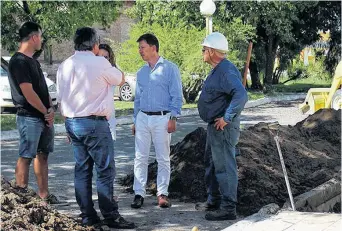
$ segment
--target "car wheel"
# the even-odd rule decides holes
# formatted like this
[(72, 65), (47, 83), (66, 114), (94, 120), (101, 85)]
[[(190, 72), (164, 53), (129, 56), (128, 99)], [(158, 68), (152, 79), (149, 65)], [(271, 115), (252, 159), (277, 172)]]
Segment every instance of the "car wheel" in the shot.
[(120, 99), (123, 101), (131, 101), (133, 100), (133, 96), (132, 89), (128, 83), (125, 83), (122, 87), (121, 85), (120, 92)]
[(332, 98), (331, 107), (336, 110), (342, 109), (342, 105), (341, 90), (340, 88), (339, 90), (337, 90), (334, 94)]
[(4, 107), (1, 107), (1, 113), (2, 115), (4, 111)]

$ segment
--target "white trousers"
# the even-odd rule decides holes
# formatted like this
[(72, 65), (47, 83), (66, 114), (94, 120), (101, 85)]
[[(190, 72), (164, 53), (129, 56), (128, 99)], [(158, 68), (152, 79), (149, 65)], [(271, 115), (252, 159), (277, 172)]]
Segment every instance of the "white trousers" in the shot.
[(171, 114), (150, 116), (142, 112), (139, 112), (136, 119), (135, 127), (136, 131), (135, 138), (135, 149), (134, 172), (134, 181), (133, 190), (135, 191), (135, 195), (141, 195), (143, 198), (146, 194), (145, 186), (146, 187), (148, 172), (148, 162), (151, 144), (152, 140), (155, 148), (156, 158), (158, 163), (157, 186), (157, 196), (162, 194), (168, 196), (168, 189), (170, 178), (170, 146), (171, 134), (167, 132), (168, 122)]

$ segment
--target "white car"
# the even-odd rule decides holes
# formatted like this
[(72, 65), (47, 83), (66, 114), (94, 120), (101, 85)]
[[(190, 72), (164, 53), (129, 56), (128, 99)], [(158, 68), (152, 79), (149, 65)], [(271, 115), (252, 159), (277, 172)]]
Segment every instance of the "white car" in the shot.
[(125, 74), (125, 78), (126, 82), (120, 87), (115, 87), (114, 93), (114, 97), (118, 97), (121, 101), (132, 101), (134, 100), (136, 84), (136, 76), (133, 74)]
[[(14, 106), (11, 95), (11, 91), (9, 82), (7, 69), (9, 60), (10, 60), (10, 57), (1, 57), (7, 62), (1, 62), (1, 67), (0, 88), (0, 101), (1, 113), (3, 113), (4, 109), (7, 108), (14, 108)], [(54, 106), (56, 107), (57, 105), (57, 101), (56, 99), (57, 95), (57, 91), (56, 84), (51, 80), (46, 76), (48, 76), (46, 72), (43, 72), (48, 88), (48, 90)]]

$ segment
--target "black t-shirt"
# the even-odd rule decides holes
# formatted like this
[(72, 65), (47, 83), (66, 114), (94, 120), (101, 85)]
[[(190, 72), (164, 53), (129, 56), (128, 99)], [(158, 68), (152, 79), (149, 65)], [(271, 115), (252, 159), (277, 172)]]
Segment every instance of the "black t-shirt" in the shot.
[(44, 118), (44, 116), (41, 112), (30, 105), (24, 96), (19, 86), (22, 83), (31, 83), (34, 90), (46, 108), (50, 107), (48, 88), (40, 65), (38, 61), (19, 52), (16, 52), (12, 57), (9, 62), (9, 83), (10, 83), (12, 99), (14, 104), (17, 109), (17, 114), (24, 116)]

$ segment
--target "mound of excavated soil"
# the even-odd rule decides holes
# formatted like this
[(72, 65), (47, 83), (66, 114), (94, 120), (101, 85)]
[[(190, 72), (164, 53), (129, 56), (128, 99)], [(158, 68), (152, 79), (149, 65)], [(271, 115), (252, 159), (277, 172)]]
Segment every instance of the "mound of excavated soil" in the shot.
[(10, 183), (2, 176), (1, 179), (1, 210), (0, 214), (1, 220), (1, 230), (7, 231), (20, 230), (33, 230), (40, 231), (47, 230), (60, 231), (64, 230), (67, 231), (71, 230), (76, 231), (92, 231), (96, 229), (90, 227), (85, 228), (81, 226), (73, 219), (60, 213), (56, 210), (48, 206), (44, 206), (36, 199), (37, 195), (32, 190), (28, 193), (23, 194), (16, 189), (12, 187)]
[[(323, 183), (336, 175), (340, 169), (341, 149), (341, 111), (325, 109), (319, 111), (293, 126), (281, 126), (273, 124), (260, 123), (241, 132), (239, 144), (240, 154), (237, 158), (239, 180), (238, 193), (238, 202), (237, 211), (242, 215), (249, 215), (256, 212), (263, 206), (270, 203), (276, 203), (281, 206), (288, 198), (286, 186), (274, 137), (277, 133), (280, 138), (280, 144), (286, 167), (293, 195), (297, 196)], [(184, 140), (171, 147), (171, 179), (169, 189), (171, 197), (189, 201), (202, 201), (206, 199), (206, 191), (204, 183), (204, 150), (206, 139), (206, 131), (201, 127), (186, 136)], [(149, 165), (148, 179), (148, 191), (156, 194), (156, 183), (157, 163), (155, 162)], [(128, 191), (131, 191), (134, 177), (132, 172), (121, 181), (122, 185), (127, 186)]]

